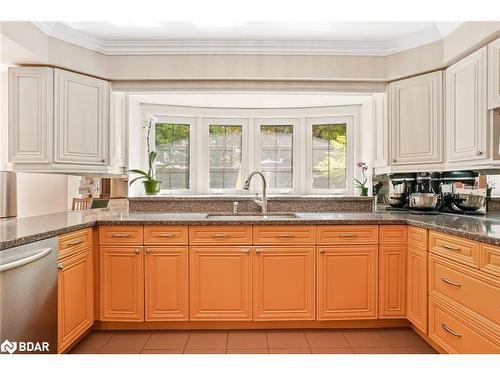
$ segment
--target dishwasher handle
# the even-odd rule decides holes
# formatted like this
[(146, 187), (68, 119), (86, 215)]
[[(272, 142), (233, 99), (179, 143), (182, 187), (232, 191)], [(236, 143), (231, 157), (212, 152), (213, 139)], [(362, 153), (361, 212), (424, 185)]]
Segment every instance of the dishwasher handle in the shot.
[(11, 269), (20, 267), (38, 260), (46, 256), (51, 253), (52, 249), (53, 248), (44, 248), (35, 254), (15, 261), (1, 265), (0, 266), (0, 273), (7, 271)]

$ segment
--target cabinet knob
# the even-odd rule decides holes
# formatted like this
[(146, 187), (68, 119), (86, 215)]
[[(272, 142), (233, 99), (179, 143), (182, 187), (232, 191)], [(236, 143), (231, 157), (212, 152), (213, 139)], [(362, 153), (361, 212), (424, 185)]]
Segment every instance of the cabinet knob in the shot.
[(482, 155), (484, 153), (481, 151), (477, 151), (476, 154), (478, 156)]
[(102, 160), (101, 158), (101, 162), (105, 163), (103, 162), (107, 161), (103, 158)]
[(57, 268), (61, 270), (64, 269), (64, 265), (60, 263), (57, 265)]
[(135, 251), (136, 254), (139, 254), (140, 252), (139, 248), (138, 250), (137, 248)]
[[(151, 250), (147, 249), (144, 251), (148, 254), (151, 252), (149, 251)], [(136, 251), (137, 253), (137, 250)]]
[(320, 252), (322, 255), (324, 253), (324, 249), (320, 249), (319, 253)]
[(397, 162), (397, 159), (392, 159), (393, 164), (394, 163)]
[(261, 249), (257, 248), (256, 250), (255, 248), (255, 252), (258, 254), (262, 253), (261, 252)]

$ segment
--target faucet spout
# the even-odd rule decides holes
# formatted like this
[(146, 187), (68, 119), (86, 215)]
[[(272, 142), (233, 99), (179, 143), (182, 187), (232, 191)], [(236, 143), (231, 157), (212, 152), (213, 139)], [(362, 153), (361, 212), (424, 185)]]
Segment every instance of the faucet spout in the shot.
[(245, 190), (249, 190), (251, 181), (254, 175), (258, 175), (261, 177), (262, 183), (262, 198), (258, 198), (258, 194), (254, 201), (260, 208), (261, 206), (261, 211), (263, 214), (267, 213), (267, 182), (264, 175), (261, 172), (257, 171), (253, 171), (249, 176), (245, 182), (243, 187)]

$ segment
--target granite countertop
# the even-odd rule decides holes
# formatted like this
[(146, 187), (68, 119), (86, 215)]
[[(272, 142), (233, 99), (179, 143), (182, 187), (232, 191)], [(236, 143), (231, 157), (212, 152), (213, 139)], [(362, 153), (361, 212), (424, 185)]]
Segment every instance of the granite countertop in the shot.
[(443, 214), (437, 215), (417, 215), (404, 212), (304, 213), (298, 213), (298, 217), (292, 218), (261, 217), (207, 218), (206, 214), (196, 213), (133, 213), (122, 210), (95, 209), (82, 212), (74, 212), (70, 211), (47, 215), (24, 218), (0, 220), (0, 250), (44, 239), (65, 233), (97, 225), (223, 225), (302, 224), (306, 225), (337, 224), (407, 224), (451, 234), (500, 246), (500, 214), (494, 214), (483, 216), (470, 216)]

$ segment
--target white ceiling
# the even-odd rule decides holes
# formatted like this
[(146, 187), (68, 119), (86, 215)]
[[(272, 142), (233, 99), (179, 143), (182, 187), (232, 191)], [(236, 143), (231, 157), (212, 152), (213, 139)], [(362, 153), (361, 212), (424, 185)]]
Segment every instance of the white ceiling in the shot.
[(285, 54), (323, 54), (386, 55), (440, 40), (458, 26), (460, 22), (295, 22), (219, 22), (215, 23), (189, 22), (122, 22), (34, 22), (37, 26), (49, 35), (107, 54), (151, 54), (174, 53), (231, 53), (246, 54), (250, 53)]

